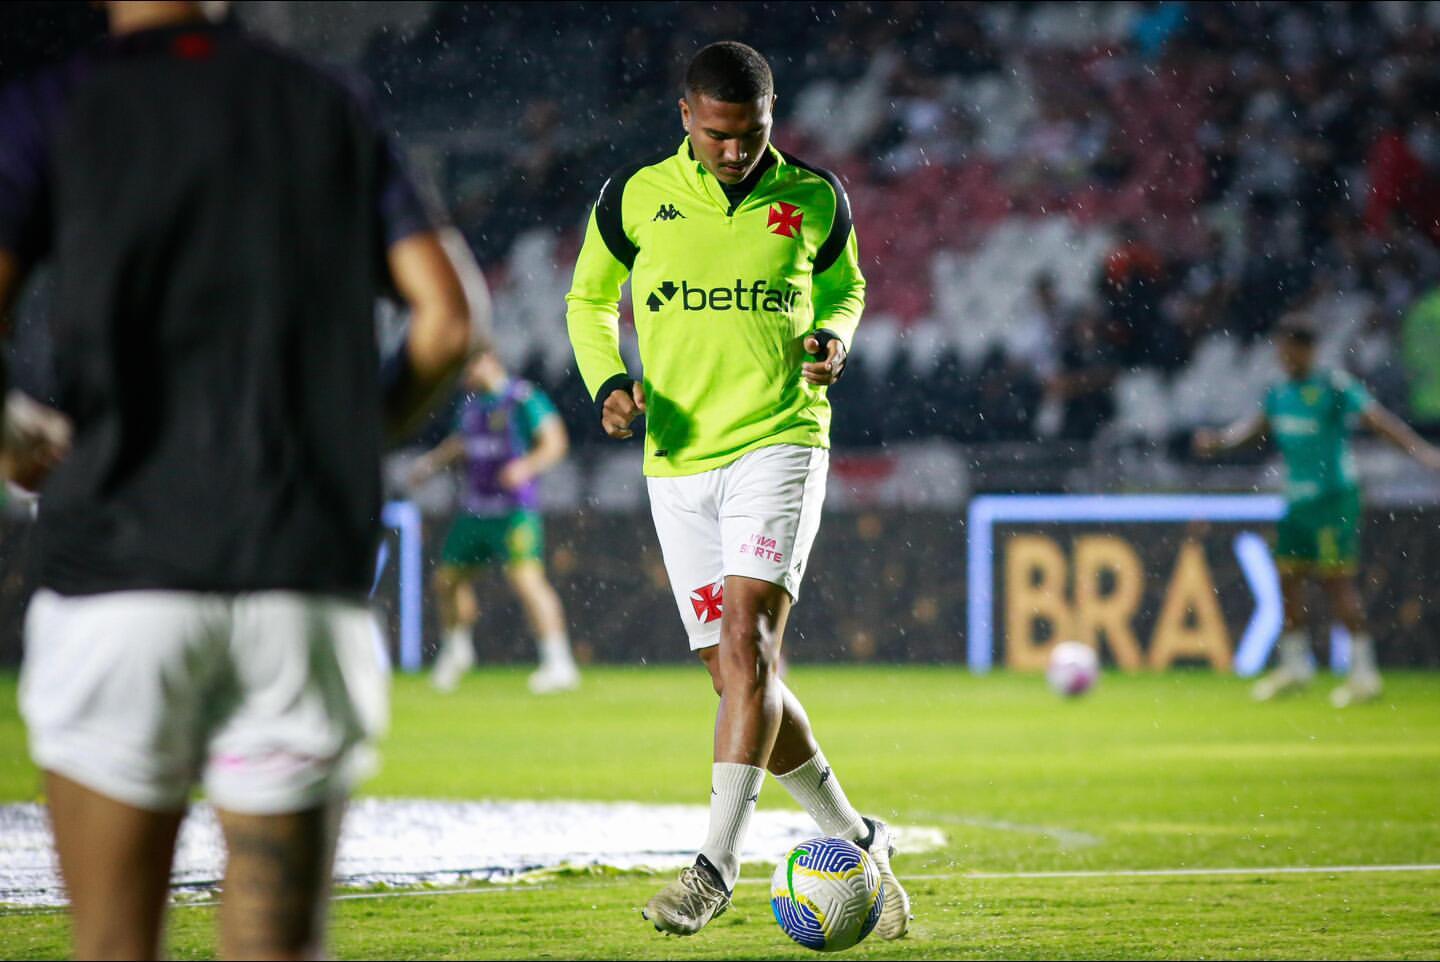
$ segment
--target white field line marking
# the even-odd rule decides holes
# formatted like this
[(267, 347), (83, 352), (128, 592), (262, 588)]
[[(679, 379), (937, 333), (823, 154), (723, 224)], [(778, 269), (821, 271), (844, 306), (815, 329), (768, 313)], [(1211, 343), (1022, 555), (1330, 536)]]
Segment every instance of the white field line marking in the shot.
[[(1270, 875), (1280, 874), (1297, 875), (1422, 872), (1440, 872), (1440, 864), (1412, 864), (1408, 865), (1372, 865), (1200, 868), (1129, 870), (1095, 870), (1016, 872), (972, 872), (909, 874), (903, 875), (904, 881), (918, 881), (1056, 879), (1080, 879)], [(415, 896), (463, 894), (473, 892), (532, 891), (559, 887), (553, 883), (529, 884), (521, 882), (488, 889), (466, 888), (423, 890), (415, 889), (368, 893), (350, 893), (333, 896), (335, 901), (395, 897), (404, 895)], [(769, 878), (747, 877), (738, 880), (738, 884), (769, 884)], [(583, 881), (583, 887), (608, 885), (614, 880)]]
[[(1320, 875), (1374, 873), (1415, 873), (1440, 872), (1440, 864), (1393, 864), (1389, 865), (1368, 865), (1190, 868), (1131, 870), (1100, 870), (905, 874), (905, 881), (989, 881), (1035, 879), (1044, 880), (1169, 877), (1211, 877), (1269, 875)], [(520, 882), (501, 885), (440, 889), (401, 889), (377, 892), (347, 893), (331, 896), (334, 902), (401, 898), (419, 898), (464, 895), (497, 895), (550, 890), (562, 887), (554, 883), (528, 883)], [(12, 911), (0, 911), (0, 915), (39, 915), (62, 914), (65, 910), (59, 906)], [(219, 900), (174, 902), (172, 908), (214, 907), (220, 904)], [(581, 882), (564, 887), (571, 888), (592, 888), (613, 885), (615, 878)], [(769, 880), (764, 878), (741, 878), (737, 884), (768, 884)]]
[[(1136, 878), (1172, 876), (1224, 876), (1290, 874), (1305, 875), (1366, 873), (1375, 872), (1440, 872), (1440, 864), (1417, 864), (1413, 865), (1373, 865), (1230, 868), (1214, 868), (986, 873), (939, 873), (906, 875), (904, 880), (927, 881), (975, 880), (1066, 879)], [(365, 893), (343, 893), (332, 897), (336, 901), (365, 900), (410, 896), (453, 895), (546, 890), (561, 887), (553, 883), (527, 884), (522, 882), (489, 888), (459, 888), (430, 890), (412, 889)], [(612, 879), (581, 882), (579, 887), (598, 887), (612, 884)], [(769, 878), (739, 878), (739, 884), (769, 884)], [(189, 904), (202, 905), (219, 904), (215, 901)]]
[(927, 820), (932, 821), (938, 820), (952, 824), (994, 830), (1037, 835), (1051, 839), (1063, 847), (1085, 847), (1097, 845), (1105, 841), (1102, 837), (1082, 831), (1053, 826), (1035, 825), (975, 817), (948, 817), (928, 815)]
[(1294, 866), (1284, 867), (1177, 868), (1173, 869), (1036, 871), (999, 873), (991, 872), (955, 873), (907, 876), (905, 878), (943, 880), (1071, 879), (1232, 876), (1289, 874), (1301, 875), (1413, 872), (1440, 872), (1440, 864), (1397, 864), (1393, 865)]

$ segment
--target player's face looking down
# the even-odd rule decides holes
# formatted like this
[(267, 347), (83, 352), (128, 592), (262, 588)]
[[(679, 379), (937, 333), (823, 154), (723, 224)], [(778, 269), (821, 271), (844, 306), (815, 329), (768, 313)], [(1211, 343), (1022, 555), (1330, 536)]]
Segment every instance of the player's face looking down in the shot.
[(1315, 345), (1308, 339), (1287, 334), (1281, 334), (1276, 340), (1277, 351), (1282, 368), (1291, 379), (1299, 380), (1308, 376), (1314, 364), (1315, 352)]
[(696, 159), (722, 183), (738, 184), (748, 176), (764, 154), (772, 132), (774, 94), (743, 103), (731, 103), (718, 100), (701, 93), (687, 95), (679, 101), (683, 126), (689, 135)]

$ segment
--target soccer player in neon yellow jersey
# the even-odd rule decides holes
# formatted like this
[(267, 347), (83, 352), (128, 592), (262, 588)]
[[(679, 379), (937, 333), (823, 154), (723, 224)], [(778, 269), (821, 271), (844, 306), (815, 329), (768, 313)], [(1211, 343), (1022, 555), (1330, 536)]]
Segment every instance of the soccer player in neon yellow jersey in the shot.
[(1282, 319), (1275, 343), (1287, 379), (1269, 389), (1262, 411), (1221, 431), (1200, 431), (1195, 438), (1195, 449), (1204, 456), (1253, 443), (1269, 433), (1277, 442), (1287, 471), (1287, 512), (1278, 527), (1276, 554), (1280, 569), (1284, 604), (1284, 630), (1279, 643), (1278, 667), (1255, 684), (1254, 696), (1261, 701), (1307, 686), (1313, 673), (1303, 619), (1306, 585), (1312, 580), (1321, 583), (1335, 615), (1352, 635), (1351, 675), (1331, 693), (1332, 703), (1339, 707), (1379, 697), (1381, 683), (1356, 581), (1361, 501), (1349, 436), (1356, 419), (1433, 470), (1440, 470), (1440, 451), (1425, 442), (1401, 420), (1375, 401), (1361, 384), (1343, 372), (1316, 368), (1315, 334), (1309, 319), (1297, 313)]
[[(776, 674), (783, 634), (818, 527), (828, 462), (830, 408), (826, 390), (840, 375), (863, 308), (864, 286), (847, 198), (836, 176), (803, 163), (770, 144), (774, 90), (770, 68), (758, 51), (737, 42), (720, 42), (700, 50), (688, 67), (679, 116), (688, 135), (672, 154), (622, 169), (605, 182), (592, 213), (568, 298), (568, 328), (580, 370), (610, 438), (629, 438), (633, 419), (646, 415), (644, 467), (657, 535), (689, 644), (707, 667), (720, 701), (715, 728), (710, 827), (696, 862), (646, 904), (644, 914), (661, 932), (692, 935), (728, 907), (738, 874), (743, 838), (768, 768), (827, 834), (851, 839), (871, 853), (885, 882), (886, 895), (877, 933), (897, 939), (908, 929), (909, 899), (890, 868), (890, 833), (883, 822), (861, 816), (851, 805), (815, 740), (803, 707)], [(632, 380), (618, 349), (618, 305), (627, 276), (631, 285), (644, 379)]]

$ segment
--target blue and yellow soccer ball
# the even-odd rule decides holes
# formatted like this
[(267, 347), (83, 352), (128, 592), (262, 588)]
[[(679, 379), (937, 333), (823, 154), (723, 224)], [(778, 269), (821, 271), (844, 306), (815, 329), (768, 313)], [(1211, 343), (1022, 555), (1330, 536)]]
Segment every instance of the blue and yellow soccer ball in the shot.
[(880, 916), (885, 894), (879, 873), (871, 857), (855, 843), (835, 837), (821, 837), (808, 840), (794, 847), (777, 866), (772, 878), (771, 904), (778, 925), (796, 943), (816, 951), (840, 951), (859, 943), (873, 930)]

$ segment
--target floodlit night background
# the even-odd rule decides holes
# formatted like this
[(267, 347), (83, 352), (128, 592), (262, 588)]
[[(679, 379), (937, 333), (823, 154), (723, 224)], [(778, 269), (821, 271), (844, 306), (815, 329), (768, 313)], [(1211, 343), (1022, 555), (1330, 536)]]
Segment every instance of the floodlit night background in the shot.
[[(244, 25), (366, 76), (418, 182), (469, 241), (494, 291), (496, 339), (510, 368), (539, 384), (561, 409), (576, 454), (544, 482), (553, 575), (580, 620), (574, 639), (589, 659), (613, 662), (681, 655), (633, 448), (606, 443), (575, 368), (564, 328), (564, 297), (588, 209), (611, 170), (674, 147), (682, 134), (675, 102), (685, 61), (701, 44), (720, 35), (752, 41), (773, 63), (779, 96), (775, 142), (843, 177), (852, 198), (869, 303), (845, 379), (833, 389), (835, 457), (827, 513), (808, 592), (793, 621), (796, 659), (963, 661), (966, 599), (965, 506), (978, 493), (1272, 492), (1282, 484), (1272, 449), (1200, 463), (1189, 453), (1192, 430), (1253, 412), (1278, 371), (1268, 334), (1284, 311), (1303, 307), (1321, 323), (1321, 363), (1348, 368), (1385, 404), (1434, 437), (1440, 430), (1440, 68), (1434, 4), (1060, 3), (316, 4), (273, 2), (236, 5)], [(1356, 442), (1367, 497), (1365, 590), (1384, 661), (1439, 665), (1440, 480), (1378, 440)], [(79, 46), (100, 28), (85, 5), (13, 3), (0, 10), (0, 80), (18, 76)], [(414, 491), (401, 484), (407, 459), (444, 434), (445, 416), (392, 462), (393, 496), (415, 499), (424, 512), (428, 550), (443, 533), (455, 495), (444, 477)], [(1201, 532), (1235, 645), (1252, 611), (1227, 531)], [(1131, 535), (1148, 575), (1140, 622), (1156, 619), (1184, 531), (1173, 527)], [(33, 294), (11, 349), (16, 381), (45, 396), (44, 283)], [(482, 658), (525, 658), (530, 650), (507, 592), (487, 587)], [(4, 583), (5, 657), (18, 657), (17, 617), (28, 587), (15, 572)], [(624, 343), (637, 364), (626, 304)]]

